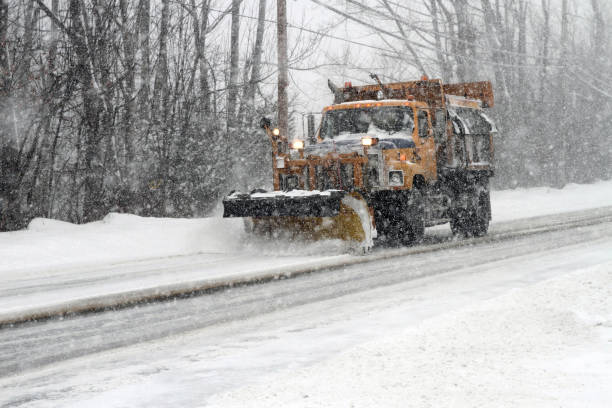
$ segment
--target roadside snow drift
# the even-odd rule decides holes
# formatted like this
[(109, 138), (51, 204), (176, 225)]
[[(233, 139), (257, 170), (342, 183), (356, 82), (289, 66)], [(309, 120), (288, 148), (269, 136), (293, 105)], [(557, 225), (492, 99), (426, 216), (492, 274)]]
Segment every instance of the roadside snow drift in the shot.
[[(268, 240), (254, 239), (245, 233), (242, 218), (166, 219), (111, 213), (101, 221), (80, 225), (46, 219), (34, 219), (25, 231), (0, 233), (0, 324), (105, 308), (226, 285), (261, 279), (274, 279), (280, 273), (296, 273), (305, 269), (332, 267), (357, 262), (354, 255), (345, 254), (341, 240), (310, 243), (278, 239)], [(539, 215), (612, 205), (612, 182), (601, 182), (594, 185), (580, 186), (573, 185), (564, 190), (540, 189), (494, 192), (492, 199), (494, 219), (511, 220)], [(448, 225), (431, 230), (449, 234)]]
[[(111, 213), (101, 221), (80, 225), (76, 225), (60, 221), (39, 218), (32, 221), (26, 231), (0, 233), (0, 281), (5, 271), (23, 271), (33, 268), (51, 268), (57, 266), (77, 266), (85, 264), (96, 265), (133, 260), (200, 253), (237, 252), (248, 249), (253, 243), (245, 243), (242, 219), (205, 218), (194, 219), (146, 218), (132, 215)], [(492, 191), (492, 204), (493, 222), (506, 221), (519, 218), (573, 211), (612, 205), (612, 180), (588, 185), (569, 185), (561, 190), (542, 188)], [(326, 250), (330, 252), (330, 244), (300, 247), (300, 254), (318, 254)], [(275, 243), (272, 253), (294, 253), (296, 247), (283, 243)]]
[(612, 181), (602, 181), (591, 184), (585, 185), (570, 184), (561, 189), (557, 189), (546, 187), (523, 189), (492, 191), (491, 198), (493, 222), (508, 221), (513, 219), (530, 217), (595, 208), (612, 205)]
[(358, 346), (334, 358), (307, 368), (279, 373), (260, 379), (258, 384), (212, 397), (206, 406), (219, 407), (463, 407), (485, 406), (506, 407), (609, 407), (612, 400), (612, 347), (612, 262), (601, 266), (556, 278), (465, 309), (428, 320), (398, 336), (385, 338)]
[(0, 278), (3, 271), (25, 270), (34, 267), (47, 267), (84, 264), (98, 264), (148, 258), (164, 257), (205, 252), (225, 252), (239, 249), (243, 234), (242, 219), (205, 218), (196, 219), (147, 218), (134, 215), (111, 213), (101, 221), (80, 225), (54, 220), (39, 218), (32, 220), (27, 230), (14, 232), (0, 233)]

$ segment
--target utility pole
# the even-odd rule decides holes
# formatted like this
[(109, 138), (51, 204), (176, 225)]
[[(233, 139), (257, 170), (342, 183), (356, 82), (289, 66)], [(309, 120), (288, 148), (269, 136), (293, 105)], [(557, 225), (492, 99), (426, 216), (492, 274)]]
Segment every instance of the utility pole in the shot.
[(287, 27), (286, 4), (286, 0), (277, 0), (277, 43), (278, 65), (279, 72), (278, 75), (278, 125), (281, 137), (288, 138), (288, 98), (287, 94), (288, 80), (288, 67), (287, 44)]
[(560, 64), (562, 67), (560, 83), (561, 93), (561, 101), (562, 107), (561, 112), (562, 116), (559, 120), (561, 144), (560, 158), (558, 163), (557, 186), (561, 188), (564, 187), (568, 180), (568, 168), (570, 163), (569, 150), (569, 134), (571, 130), (567, 118), (570, 111), (569, 94), (568, 65), (567, 60), (569, 52), (569, 19), (568, 0), (562, 0), (561, 37), (561, 51)]

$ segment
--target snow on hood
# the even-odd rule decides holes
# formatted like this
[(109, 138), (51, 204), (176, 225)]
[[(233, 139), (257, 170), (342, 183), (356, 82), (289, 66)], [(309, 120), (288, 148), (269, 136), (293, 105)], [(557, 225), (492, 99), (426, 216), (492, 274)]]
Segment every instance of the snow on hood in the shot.
[(407, 137), (401, 131), (393, 134), (383, 134), (359, 133), (343, 134), (333, 139), (326, 139), (322, 142), (306, 146), (304, 151), (306, 156), (311, 155), (315, 155), (322, 156), (334, 151), (338, 153), (350, 153), (354, 152), (363, 153), (363, 146), (360, 141), (364, 137), (371, 137), (379, 139), (379, 143), (373, 148), (383, 150), (405, 148), (414, 148), (415, 144), (411, 136)]

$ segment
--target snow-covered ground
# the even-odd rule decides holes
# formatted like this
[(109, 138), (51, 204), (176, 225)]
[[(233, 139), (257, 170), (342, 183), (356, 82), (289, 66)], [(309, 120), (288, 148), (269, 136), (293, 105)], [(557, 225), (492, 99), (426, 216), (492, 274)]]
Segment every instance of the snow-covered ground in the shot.
[[(572, 272), (606, 271), (612, 261), (612, 224), (608, 223), (531, 235), (515, 239), (411, 255), (258, 285), (249, 286), (173, 302), (156, 303), (110, 312), (44, 322), (0, 330), (0, 369), (12, 374), (0, 377), (0, 407), (148, 407), (205, 406), (210, 402), (231, 406), (249, 404), (241, 399), (264, 400), (265, 395), (253, 396), (252, 391), (265, 389), (271, 381), (278, 381), (283, 392), (291, 393), (289, 380), (305, 367), (325, 361), (370, 341), (405, 341), (406, 329), (413, 327), (416, 333), (429, 327), (427, 321), (464, 309), (470, 310), (487, 301)], [(506, 406), (518, 401), (517, 406), (585, 406), (560, 400), (543, 403), (540, 388), (557, 395), (571, 395), (580, 398), (595, 394), (601, 403), (588, 406), (607, 407), (611, 402), (606, 393), (598, 393), (599, 375), (609, 369), (609, 360), (592, 338), (589, 325), (576, 325), (575, 348), (557, 348), (554, 327), (535, 319), (522, 333), (533, 337), (548, 333), (543, 340), (552, 339), (547, 350), (538, 342), (536, 366), (553, 374), (545, 358), (551, 355), (585, 362), (578, 371), (568, 372), (563, 383), (556, 375), (529, 378), (542, 381), (539, 388), (517, 386), (486, 406)], [(501, 373), (496, 379), (521, 371), (521, 351), (530, 359), (531, 342), (523, 350), (519, 343), (506, 358), (496, 359), (486, 348), (487, 344), (476, 341), (471, 349), (465, 344), (505, 325), (520, 331), (528, 318), (539, 314), (540, 303), (528, 303), (522, 314), (510, 314), (502, 322), (498, 318), (504, 314), (496, 309), (467, 333), (464, 344), (459, 330), (446, 342), (438, 337), (432, 345), (449, 348), (451, 356), (456, 342), (476, 356), (462, 355), (472, 369), (465, 368), (465, 381), (492, 395), (504, 384), (488, 383), (478, 373)], [(610, 315), (608, 303), (599, 314), (591, 308), (573, 307), (576, 294), (555, 292), (558, 296), (551, 304), (569, 303), (580, 319), (589, 318), (597, 328), (600, 315)], [(418, 371), (445, 384), (458, 380), (453, 370), (446, 379), (443, 365), (421, 366)], [(387, 349), (386, 360), (424, 361), (400, 348), (395, 356)], [(408, 397), (404, 406), (439, 406), (420, 401), (420, 393)], [(611, 288), (610, 276), (591, 280), (596, 288)], [(596, 305), (600, 295), (592, 295), (587, 289), (579, 297)], [(336, 405), (340, 399), (321, 395), (323, 406)], [(302, 406), (302, 395), (298, 395), (292, 406)], [(585, 358), (584, 349), (594, 353), (594, 360)], [(441, 393), (432, 380), (430, 393)], [(385, 393), (385, 388), (369, 387), (372, 392)], [(465, 397), (458, 406), (472, 406)], [(582, 291), (581, 280), (576, 280), (576, 290)], [(371, 381), (385, 383), (372, 376)], [(251, 385), (247, 391), (237, 388)]]
[[(305, 276), (305, 282), (321, 280), (312, 300), (270, 313), (225, 325), (199, 326), (172, 336), (146, 342), (128, 343), (85, 356), (5, 376), (0, 373), (0, 406), (128, 406), (365, 406), (612, 406), (612, 396), (607, 387), (612, 381), (612, 235), (608, 224), (600, 227), (575, 229), (571, 238), (564, 231), (530, 238), (451, 250), (345, 268), (334, 273), (340, 275), (337, 292), (330, 297), (319, 294), (330, 286), (331, 277)], [(108, 294), (133, 285), (150, 287), (214, 276), (221, 278), (245, 271), (255, 272), (347, 256), (328, 243), (296, 246), (277, 243), (251, 243), (243, 239), (241, 221), (212, 218), (196, 220), (151, 219), (111, 213), (104, 221), (78, 226), (50, 220), (34, 220), (26, 231), (0, 234), (0, 314), (6, 307), (43, 306), (62, 298)], [(49, 349), (65, 347), (68, 358), (75, 343), (129, 338), (121, 331), (162, 329), (167, 311), (172, 328), (192, 319), (185, 305), (206, 300), (200, 298), (25, 326), (0, 329), (0, 357), (29, 352), (20, 344), (48, 340)], [(612, 181), (582, 186), (572, 185), (562, 190), (538, 189), (492, 192), (494, 224), (536, 216), (612, 206)], [(251, 293), (261, 286), (263, 304), (305, 296), (298, 278), (283, 282), (233, 290), (227, 296)], [(377, 274), (432, 276), (398, 284), (375, 282)], [(360, 275), (365, 275), (364, 287), (353, 293), (344, 291)], [(442, 255), (449, 270), (429, 270)], [(256, 307), (250, 294), (244, 297), (246, 310)], [(194, 306), (190, 313), (207, 313), (207, 306)], [(273, 295), (266, 286), (279, 286), (278, 295)]]
[[(146, 218), (123, 214), (109, 214), (104, 220), (81, 225), (46, 219), (34, 219), (27, 230), (0, 234), (0, 323), (20, 319), (116, 305), (124, 302), (173, 292), (214, 286), (230, 280), (234, 282), (284, 271), (293, 271), (311, 267), (321, 267), (349, 263), (354, 256), (343, 253), (341, 243), (329, 241), (313, 243), (252, 242), (245, 236), (241, 219), (204, 218), (200, 219), (168, 219)], [(612, 205), (612, 182), (601, 182), (591, 185), (571, 185), (562, 190), (543, 188), (492, 192), (492, 205), (494, 224), (529, 217)], [(448, 231), (448, 224), (435, 229)]]
[(260, 380), (257, 384), (213, 397), (208, 403), (215, 407), (466, 407), (609, 407), (612, 403), (612, 262), (596, 267), (578, 271), (525, 288), (462, 310), (450, 312), (428, 320), (399, 334), (360, 345), (326, 361), (306, 368), (277, 373)]
[(493, 221), (497, 222), (556, 213), (567, 212), (612, 205), (612, 181), (603, 181), (592, 184), (584, 185), (569, 184), (562, 189), (556, 189), (544, 187), (539, 188), (492, 191), (492, 207)]

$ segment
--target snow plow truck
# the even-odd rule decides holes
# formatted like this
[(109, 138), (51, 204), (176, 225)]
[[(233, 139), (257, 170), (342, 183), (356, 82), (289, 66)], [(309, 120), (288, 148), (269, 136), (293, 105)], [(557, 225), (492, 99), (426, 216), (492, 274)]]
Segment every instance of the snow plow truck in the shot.
[(249, 193), (233, 192), (223, 199), (224, 217), (247, 217), (245, 223), (252, 232), (275, 236), (280, 232), (309, 239), (342, 239), (355, 248), (370, 249), (376, 241), (392, 245), (411, 245), (422, 240), (425, 227), (449, 222), (453, 233), (465, 236), (482, 236), (487, 232), (491, 215), (489, 179), (494, 173), (494, 153), (493, 138), (497, 128), (483, 111), (494, 106), (492, 86), (488, 81), (444, 85), (441, 80), (425, 78), (415, 81), (384, 84), (373, 74), (377, 84), (354, 86), (348, 81), (342, 88), (328, 82), (334, 96), (334, 103), (324, 108), (318, 130), (314, 132), (314, 116), (308, 116), (308, 140), (291, 139), (271, 126), (270, 120), (263, 118), (261, 124), (272, 143), (273, 191), (255, 190)]

